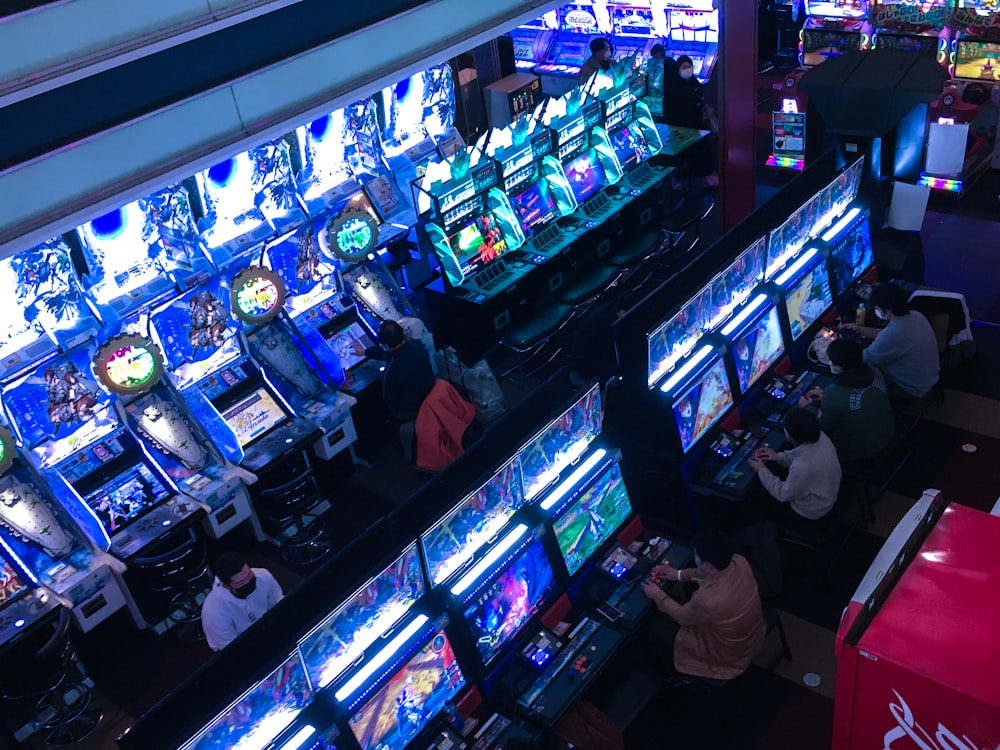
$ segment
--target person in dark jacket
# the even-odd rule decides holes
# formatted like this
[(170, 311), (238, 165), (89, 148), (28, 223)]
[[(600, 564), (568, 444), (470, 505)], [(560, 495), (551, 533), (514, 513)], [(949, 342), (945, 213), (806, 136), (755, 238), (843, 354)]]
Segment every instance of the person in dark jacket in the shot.
[(610, 69), (613, 53), (613, 48), (609, 40), (601, 36), (590, 41), (591, 55), (581, 67), (578, 79), (579, 85), (585, 86), (593, 75), (600, 70), (606, 71)]
[(406, 339), (402, 326), (394, 321), (385, 321), (380, 327), (378, 335), (379, 341), (389, 354), (383, 381), (383, 400), (391, 416), (402, 423), (415, 420), (424, 399), (430, 392), (434, 385), (435, 379), (427, 352), (421, 343)]
[[(693, 129), (705, 129), (705, 104), (702, 84), (695, 78), (693, 63), (689, 56), (682, 55), (676, 59), (676, 74), (669, 66), (665, 66), (663, 90), (663, 120), (666, 124)], [(706, 185), (718, 186), (715, 164), (716, 139), (710, 135), (691, 147), (685, 155), (690, 166), (692, 175), (704, 179)]]

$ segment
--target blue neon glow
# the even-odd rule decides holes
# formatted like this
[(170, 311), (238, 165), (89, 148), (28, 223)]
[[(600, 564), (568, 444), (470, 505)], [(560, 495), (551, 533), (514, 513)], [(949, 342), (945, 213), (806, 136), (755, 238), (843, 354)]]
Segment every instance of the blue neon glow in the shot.
[(420, 614), (396, 636), (349, 680), (335, 693), (336, 700), (342, 703), (370, 679), (379, 669), (385, 665), (404, 643), (408, 640), (428, 622), (428, 616)]
[(767, 295), (763, 294), (759, 294), (756, 298), (722, 329), (722, 334), (727, 336), (739, 329), (741, 325), (749, 319), (755, 311), (765, 303), (767, 299)]
[(823, 242), (828, 242), (847, 226), (861, 211), (860, 207), (854, 207), (849, 211), (826, 232), (822, 236)]
[(601, 447), (593, 454), (564, 481), (541, 503), (540, 507), (544, 510), (550, 510), (571, 490), (607, 455), (607, 451)]
[(691, 371), (713, 351), (713, 347), (706, 345), (699, 350), (696, 354), (669, 379), (659, 388), (662, 392), (667, 393), (671, 391), (689, 375)]
[(316, 730), (312, 725), (307, 725), (302, 728), (287, 742), (280, 747), (280, 750), (298, 750)]
[(815, 248), (811, 248), (796, 261), (795, 263), (779, 276), (775, 283), (779, 286), (783, 287), (800, 269), (804, 267), (807, 262), (817, 254), (818, 250)]
[(524, 524), (519, 524), (507, 535), (478, 563), (455, 584), (451, 587), (451, 594), (457, 597), (465, 591), (489, 569), (511, 548), (524, 536), (529, 528)]

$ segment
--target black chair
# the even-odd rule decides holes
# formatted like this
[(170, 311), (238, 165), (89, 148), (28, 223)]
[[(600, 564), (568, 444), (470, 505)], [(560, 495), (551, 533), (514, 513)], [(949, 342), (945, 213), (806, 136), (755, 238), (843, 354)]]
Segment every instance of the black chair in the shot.
[(779, 534), (782, 541), (811, 551), (822, 565), (823, 581), (828, 588), (832, 586), (831, 575), (836, 563), (855, 530), (855, 526), (847, 524), (847, 519), (851, 506), (856, 500), (855, 489), (850, 481), (846, 482), (842, 479), (838, 497), (832, 509), (823, 517), (812, 522), (804, 522), (793, 525), (778, 525)]
[(765, 642), (772, 632), (777, 632), (781, 648), (777, 658), (773, 659), (767, 666), (769, 671), (773, 671), (781, 660), (792, 661), (792, 656), (788, 640), (783, 625), (778, 608), (772, 602), (762, 601), (762, 613), (764, 622), (766, 627), (765, 636)]
[(96, 729), (103, 717), (101, 708), (94, 699), (72, 643), (69, 632), (72, 616), (67, 608), (59, 608), (55, 617), (22, 636), (3, 655), (3, 669), (0, 673), (0, 693), (4, 701), (15, 703), (35, 700), (31, 721), (46, 746), (63, 746), (82, 741)]
[[(501, 345), (517, 353), (518, 361), (514, 369), (518, 370), (520, 376), (523, 380), (530, 374), (527, 370), (528, 363), (543, 350), (546, 344), (575, 317), (575, 309), (573, 305), (555, 299), (544, 301), (533, 308), (526, 319), (507, 328), (500, 341)], [(556, 357), (561, 349), (560, 346), (546, 359), (542, 366)], [(502, 378), (509, 375), (509, 371), (502, 374)]]
[[(667, 242), (664, 252), (671, 255), (688, 254), (696, 247), (700, 239), (700, 224), (711, 212), (715, 206), (715, 201), (709, 198), (695, 199), (689, 196), (675, 208), (659, 222), (659, 227), (663, 233)], [(694, 230), (692, 237), (686, 247), (680, 248), (681, 239), (693, 228)]]
[[(278, 528), (277, 543), (283, 559), (296, 564), (306, 565), (314, 563), (331, 553), (331, 543), (321, 538), (325, 529), (322, 519), (310, 513), (322, 500), (320, 489), (308, 457), (304, 452), (283, 468), (294, 478), (279, 484), (272, 484), (259, 488), (257, 495), (261, 513)], [(274, 476), (280, 473), (272, 471), (269, 475)]]
[(634, 269), (658, 255), (664, 246), (664, 235), (661, 229), (653, 228), (638, 233), (625, 242), (601, 259), (603, 263), (622, 270)]
[(622, 270), (618, 267), (606, 265), (594, 265), (576, 272), (554, 294), (555, 299), (576, 309), (590, 305), (622, 276)]
[(165, 550), (154, 555), (134, 559), (132, 566), (142, 571), (151, 589), (170, 596), (165, 622), (167, 629), (174, 630), (180, 640), (187, 642), (197, 642), (205, 638), (201, 623), (201, 605), (212, 584), (207, 567), (205, 539), (192, 528), (187, 533)]

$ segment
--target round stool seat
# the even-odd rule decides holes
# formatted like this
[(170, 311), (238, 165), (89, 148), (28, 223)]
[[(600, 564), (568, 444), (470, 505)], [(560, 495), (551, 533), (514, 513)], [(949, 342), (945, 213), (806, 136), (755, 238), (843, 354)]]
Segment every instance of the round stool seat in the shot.
[(555, 295), (559, 301), (575, 306), (579, 305), (594, 297), (604, 291), (609, 284), (620, 275), (621, 270), (612, 265), (596, 265), (573, 275), (569, 281), (556, 291)]
[(103, 717), (100, 707), (93, 702), (90, 688), (83, 683), (66, 681), (44, 695), (35, 706), (34, 721), (42, 735), (45, 745), (57, 747), (72, 745), (81, 741), (94, 732)]
[(689, 227), (705, 218), (715, 206), (714, 200), (708, 199), (703, 199), (699, 201), (687, 200), (658, 223), (661, 229), (672, 234), (680, 234), (686, 231)]
[(646, 230), (603, 258), (603, 262), (621, 269), (632, 267), (640, 263), (655, 254), (664, 240), (662, 232), (655, 230)]
[(522, 352), (529, 350), (554, 334), (571, 316), (573, 312), (573, 306), (557, 300), (553, 300), (542, 304), (533, 309), (530, 318), (520, 323), (514, 324), (507, 329), (501, 341), (504, 346)]

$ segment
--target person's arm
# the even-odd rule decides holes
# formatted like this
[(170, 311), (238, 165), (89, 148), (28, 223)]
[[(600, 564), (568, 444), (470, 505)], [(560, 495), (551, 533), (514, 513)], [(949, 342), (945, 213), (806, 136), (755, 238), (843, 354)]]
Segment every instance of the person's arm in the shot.
[(773, 461), (778, 465), (786, 468), (791, 466), (793, 462), (793, 458), (789, 452), (782, 451), (775, 454)]
[(697, 595), (693, 596), (686, 604), (680, 604), (664, 592), (660, 591), (660, 596), (654, 600), (658, 610), (668, 615), (680, 625), (693, 625), (713, 622), (711, 614), (700, 605)]
[(824, 397), (820, 404), (820, 410), (818, 414), (822, 432), (826, 433), (828, 436), (835, 433), (838, 428), (843, 416), (842, 410), (835, 407), (832, 397)]
[(758, 474), (765, 489), (776, 499), (780, 502), (789, 502), (793, 499), (805, 496), (809, 489), (809, 478), (807, 472), (803, 470), (802, 463), (793, 461), (788, 466), (789, 470), (787, 478), (783, 481), (777, 477), (765, 467)]
[(842, 327), (855, 333), (874, 340), (885, 329), (876, 327), (865, 326), (852, 323), (845, 323)]
[(234, 622), (210, 604), (202, 609), (202, 625), (209, 647), (216, 652), (220, 651), (230, 644), (239, 634)]
[(863, 361), (870, 366), (881, 366), (890, 361), (898, 357), (904, 353), (903, 348), (897, 340), (898, 336), (878, 336), (863, 352)]
[(275, 578), (269, 571), (262, 569), (263, 575), (259, 576), (266, 583), (267, 605), (269, 609), (278, 603), (283, 597), (283, 591)]

